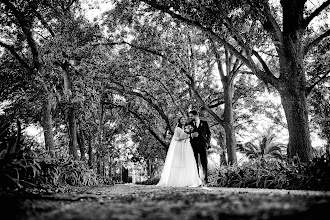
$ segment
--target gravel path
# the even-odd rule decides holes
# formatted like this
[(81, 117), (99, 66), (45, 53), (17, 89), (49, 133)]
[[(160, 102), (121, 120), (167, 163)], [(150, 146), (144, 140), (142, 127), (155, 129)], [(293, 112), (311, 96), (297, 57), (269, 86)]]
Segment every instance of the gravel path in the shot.
[(180, 220), (211, 219), (286, 219), (310, 219), (327, 214), (330, 209), (330, 192), (310, 191), (298, 191), (238, 188), (217, 188), (213, 187), (205, 188), (200, 187), (196, 188), (157, 187), (153, 186), (126, 184), (110, 186), (94, 187), (76, 188), (69, 193), (63, 193), (48, 195), (38, 196), (32, 199), (26, 199), (13, 206), (8, 203), (8, 210), (4, 208), (5, 212), (9, 211), (9, 207), (16, 207), (8, 219), (16, 219), (39, 220), (43, 219), (58, 220), (96, 220), (115, 219), (119, 220), (126, 219), (176, 219)]

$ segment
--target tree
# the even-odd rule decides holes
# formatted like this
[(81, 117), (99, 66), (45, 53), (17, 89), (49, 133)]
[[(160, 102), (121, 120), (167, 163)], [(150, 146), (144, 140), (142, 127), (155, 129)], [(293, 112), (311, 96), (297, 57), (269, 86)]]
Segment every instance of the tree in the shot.
[(329, 90), (330, 68), (328, 64), (330, 58), (329, 53), (330, 45), (329, 41), (324, 41), (314, 48), (305, 61), (306, 65), (306, 70), (310, 78), (309, 82), (311, 92), (308, 101), (310, 105), (311, 119), (312, 124), (317, 130), (321, 130), (319, 136), (326, 141), (326, 149), (329, 154), (330, 150), (330, 117), (329, 119), (330, 111), (330, 101)]
[[(53, 155), (54, 147), (52, 128), (52, 120), (50, 106), (51, 95), (47, 86), (40, 75), (43, 70), (40, 60), (40, 54), (37, 47), (37, 42), (33, 36), (34, 21), (38, 18), (39, 13), (37, 11), (38, 4), (34, 1), (29, 2), (11, 1), (4, 1), (6, 0), (0, 2), (0, 7), (4, 13), (4, 16), (2, 16), (1, 25), (3, 32), (3, 38), (5, 42), (1, 41), (0, 46), (6, 49), (19, 63), (24, 69), (22, 78), (26, 79), (35, 86), (36, 93), (42, 90), (42, 118), (41, 123), (44, 127), (45, 145), (46, 149)], [(5, 41), (13, 42), (13, 44), (9, 44)], [(41, 86), (36, 83), (41, 81)], [(11, 29), (12, 27), (14, 31), (7, 31)], [(23, 42), (26, 42), (27, 46), (25, 46)]]
[[(330, 35), (330, 30), (327, 28), (324, 32), (319, 34), (313, 38), (306, 41), (306, 30), (310, 27), (312, 20), (316, 17), (330, 5), (330, 0), (325, 1), (312, 12), (307, 11), (306, 4), (307, 0), (280, 1), (280, 5), (271, 5), (269, 1), (263, 0), (253, 1), (249, 0), (243, 1), (223, 1), (220, 3), (217, 1), (161, 1), (146, 0), (142, 1), (156, 9), (168, 13), (174, 18), (191, 25), (198, 27), (207, 33), (218, 42), (222, 44), (247, 66), (251, 71), (267, 84), (274, 86), (280, 95), (285, 113), (289, 132), (289, 157), (298, 156), (304, 162), (308, 162), (312, 157), (307, 104), (308, 88), (306, 82), (306, 75), (303, 62), (304, 58), (311, 48)], [(256, 37), (264, 38), (264, 45), (271, 46), (278, 57), (278, 63), (277, 70), (272, 69), (260, 54), (254, 44), (255, 38), (250, 38), (236, 28), (244, 26), (249, 30), (257, 28), (260, 32)], [(232, 37), (230, 41), (222, 36), (222, 32), (225, 28)]]
[[(125, 44), (139, 51), (145, 57), (153, 55), (155, 60), (147, 59), (143, 61), (137, 56), (132, 56), (137, 67), (137, 71), (142, 72), (146, 75), (145, 70), (153, 69), (149, 62), (156, 62), (163, 68), (170, 69), (177, 73), (175, 77), (167, 70), (161, 80), (167, 81), (175, 78), (183, 80), (189, 88), (189, 94), (192, 99), (188, 108), (200, 108), (205, 113), (209, 113), (208, 117), (213, 120), (216, 125), (225, 127), (225, 132), (227, 141), (225, 142), (228, 153), (228, 157), (230, 164), (236, 164), (236, 148), (234, 117), (232, 103), (245, 94), (239, 95), (235, 94), (234, 85), (235, 76), (242, 70), (242, 62), (234, 56), (234, 54), (210, 37), (203, 32), (195, 28), (192, 30), (186, 25), (177, 23), (167, 15), (160, 13), (149, 14), (151, 13), (143, 8), (137, 10), (125, 2), (116, 3), (116, 7), (112, 10), (106, 13), (106, 17), (105, 24), (109, 26), (111, 30), (117, 28), (122, 30), (116, 39), (113, 34), (106, 44), (112, 45), (119, 44), (117, 45)], [(219, 92), (221, 89), (214, 80), (214, 69), (217, 69), (223, 86), (223, 92)], [(128, 36), (133, 39), (128, 42), (124, 40)], [(214, 128), (218, 131), (222, 129)], [(252, 31), (249, 35), (253, 35)], [(153, 38), (149, 38), (152, 34)]]
[[(85, 77), (76, 70), (76, 64), (90, 55), (93, 48), (90, 43), (95, 40), (98, 31), (97, 26), (88, 24), (81, 14), (79, 2), (74, 0), (60, 2), (48, 1), (31, 1), (27, 2), (17, 1), (1, 1), (1, 5), (6, 13), (7, 19), (2, 22), (2, 26), (4, 30), (8, 30), (8, 26), (13, 25), (15, 30), (5, 35), (5, 42), (1, 42), (0, 45), (13, 55), (20, 64), (25, 70), (25, 77), (30, 79), (29, 83), (35, 90), (35, 94), (42, 94), (42, 102), (43, 117), (42, 124), (45, 138), (46, 148), (53, 149), (53, 119), (51, 113), (54, 112), (57, 114), (55, 119), (56, 125), (68, 125), (69, 149), (70, 154), (76, 159), (78, 159), (77, 149), (78, 147), (78, 133), (84, 134), (77, 129), (77, 120), (80, 116), (77, 113), (83, 99), (81, 90), (83, 85), (81, 78)], [(79, 67), (86, 65), (83, 61)], [(84, 139), (80, 134), (80, 141)], [(85, 148), (80, 147), (81, 151)], [(7, 42), (15, 42), (13, 44)]]

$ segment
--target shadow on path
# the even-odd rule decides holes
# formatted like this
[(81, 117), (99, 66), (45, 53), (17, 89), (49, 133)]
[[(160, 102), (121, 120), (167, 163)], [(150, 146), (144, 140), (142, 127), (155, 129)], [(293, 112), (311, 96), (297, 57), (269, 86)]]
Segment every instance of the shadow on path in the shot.
[(58, 220), (68, 220), (79, 219), (83, 220), (128, 219), (167, 219), (189, 220), (198, 219), (257, 219), (310, 219), (317, 218), (324, 219), (321, 216), (327, 215), (330, 210), (330, 192), (310, 191), (257, 189), (236, 188), (199, 187), (195, 188), (187, 187), (182, 188), (176, 187), (163, 187), (128, 184), (94, 187), (78, 187), (72, 188), (72, 192), (47, 195), (35, 195), (34, 197), (22, 199), (12, 198), (1, 198), (1, 206), (5, 212), (1, 215), (9, 217), (1, 219), (16, 219), (39, 220), (43, 219)]

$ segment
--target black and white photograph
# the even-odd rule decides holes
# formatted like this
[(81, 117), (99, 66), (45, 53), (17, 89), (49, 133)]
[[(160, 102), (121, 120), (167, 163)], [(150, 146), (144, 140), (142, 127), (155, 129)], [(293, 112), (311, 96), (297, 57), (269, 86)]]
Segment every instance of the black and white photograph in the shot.
[(330, 0), (0, 0), (0, 218), (4, 220), (248, 220), (306, 220), (327, 219), (330, 209)]

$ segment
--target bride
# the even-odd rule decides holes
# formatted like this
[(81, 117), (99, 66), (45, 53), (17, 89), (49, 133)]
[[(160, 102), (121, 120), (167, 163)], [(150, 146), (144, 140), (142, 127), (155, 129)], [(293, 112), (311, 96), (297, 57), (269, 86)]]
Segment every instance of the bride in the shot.
[(186, 117), (181, 117), (178, 121), (178, 123), (176, 127), (168, 150), (160, 180), (156, 186), (162, 186), (185, 187), (185, 186), (196, 187), (202, 185), (202, 182), (198, 174), (197, 167), (193, 151), (190, 143), (189, 136), (185, 131), (184, 127), (187, 121)]

